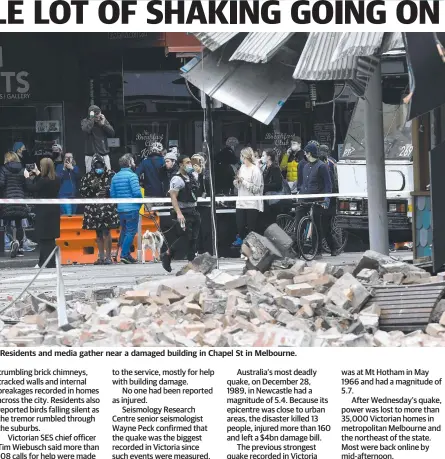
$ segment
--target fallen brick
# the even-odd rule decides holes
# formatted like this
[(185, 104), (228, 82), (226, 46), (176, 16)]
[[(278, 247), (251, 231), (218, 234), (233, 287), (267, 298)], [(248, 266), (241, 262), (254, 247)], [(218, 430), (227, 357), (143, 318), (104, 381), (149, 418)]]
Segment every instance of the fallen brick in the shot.
[(328, 299), (337, 305), (345, 309), (350, 309), (353, 311), (359, 311), (362, 306), (366, 303), (371, 296), (368, 290), (356, 279), (350, 273), (346, 273), (332, 286), (327, 295)]
[(435, 323), (431, 323), (427, 325), (425, 332), (427, 334), (435, 337), (440, 335), (444, 333), (445, 331), (445, 327), (444, 327), (440, 324)]
[(376, 283), (379, 279), (379, 274), (376, 270), (364, 268), (357, 275), (357, 279), (363, 282), (370, 283)]
[(313, 287), (310, 285), (306, 283), (301, 283), (297, 284), (293, 284), (286, 287), (286, 294), (295, 297), (299, 297), (309, 295), (313, 293), (314, 293)]
[(290, 313), (295, 314), (300, 307), (301, 306), (301, 302), (299, 298), (297, 298), (290, 296), (284, 296), (277, 298), (275, 301), (276, 305), (289, 311)]
[(405, 276), (403, 273), (385, 273), (383, 276), (383, 281), (387, 283), (391, 283), (393, 284), (400, 285), (402, 282)]
[(319, 307), (321, 306), (325, 303), (327, 299), (325, 295), (318, 293), (313, 293), (313, 294), (305, 296), (300, 297), (301, 305), (315, 305), (315, 307)]

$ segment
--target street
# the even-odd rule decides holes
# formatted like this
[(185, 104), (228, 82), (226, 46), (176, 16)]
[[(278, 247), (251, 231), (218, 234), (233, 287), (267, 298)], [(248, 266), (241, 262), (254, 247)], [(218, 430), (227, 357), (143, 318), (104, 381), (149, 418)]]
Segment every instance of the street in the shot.
[[(161, 264), (153, 263), (130, 265), (97, 266), (87, 265), (65, 266), (62, 269), (66, 294), (82, 290), (106, 288), (106, 287), (133, 288), (139, 279), (150, 281), (172, 277), (186, 262), (172, 262), (173, 273), (169, 274), (164, 271)], [(9, 297), (14, 296), (21, 292), (32, 279), (36, 273), (38, 269), (26, 267), (20, 268), (12, 267), (1, 269), (0, 292), (0, 303), (6, 304)], [(47, 269), (42, 272), (29, 290), (33, 293), (56, 292), (56, 272), (52, 269)], [(352, 253), (344, 253), (336, 257), (324, 255), (322, 260), (335, 265), (355, 265), (362, 256), (362, 252), (354, 252)], [(242, 271), (244, 262), (239, 259), (220, 259), (220, 269), (234, 275), (239, 275)], [(412, 252), (405, 251), (393, 253), (405, 261), (412, 261)]]

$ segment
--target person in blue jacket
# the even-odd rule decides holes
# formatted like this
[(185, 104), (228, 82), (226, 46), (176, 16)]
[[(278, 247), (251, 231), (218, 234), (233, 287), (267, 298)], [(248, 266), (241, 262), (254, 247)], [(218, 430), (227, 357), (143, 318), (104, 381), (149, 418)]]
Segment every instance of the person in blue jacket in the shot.
[(146, 197), (164, 197), (164, 191), (162, 177), (162, 169), (165, 163), (164, 159), (162, 155), (163, 147), (161, 143), (156, 142), (151, 145), (149, 155), (145, 158), (142, 161), (136, 170), (136, 174), (140, 177), (143, 177), (143, 184), (144, 192)]
[[(130, 249), (138, 229), (139, 214), (141, 203), (136, 204), (118, 204), (118, 211), (121, 227), (119, 242), (119, 246), (121, 250), (120, 262), (126, 264), (132, 264), (138, 262), (131, 256)], [(110, 196), (117, 199), (126, 198), (142, 198), (142, 194), (140, 189), (138, 177), (134, 171), (135, 167), (135, 163), (132, 154), (126, 154), (119, 159), (120, 170), (113, 178), (111, 184)]]
[[(80, 176), (80, 171), (73, 158), (73, 154), (68, 152), (62, 155), (63, 159), (63, 163), (56, 165), (56, 174), (59, 178), (61, 183), (59, 194), (59, 199), (75, 198), (77, 197), (78, 187)], [(77, 206), (72, 204), (61, 204), (61, 215), (75, 215)]]

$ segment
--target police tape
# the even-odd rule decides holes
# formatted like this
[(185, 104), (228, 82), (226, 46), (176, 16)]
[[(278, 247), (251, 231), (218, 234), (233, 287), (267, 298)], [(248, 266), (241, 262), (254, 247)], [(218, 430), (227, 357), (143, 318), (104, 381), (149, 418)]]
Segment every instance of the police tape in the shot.
[[(51, 204), (56, 205), (76, 204), (95, 205), (118, 204), (150, 204), (171, 203), (171, 198), (157, 198), (152, 198), (80, 198), (41, 199), (37, 198), (17, 199), (0, 199), (0, 205), (16, 204), (28, 205)], [(352, 198), (366, 198), (369, 196), (365, 193), (351, 193), (344, 195), (337, 193), (332, 193), (328, 194), (306, 194), (284, 195), (243, 196), (216, 196), (215, 201), (219, 203), (228, 202), (283, 200), (316, 200), (322, 198), (341, 198), (345, 199)], [(387, 199), (407, 199), (411, 197), (411, 192), (387, 192)], [(198, 198), (197, 203), (211, 203), (211, 198)]]

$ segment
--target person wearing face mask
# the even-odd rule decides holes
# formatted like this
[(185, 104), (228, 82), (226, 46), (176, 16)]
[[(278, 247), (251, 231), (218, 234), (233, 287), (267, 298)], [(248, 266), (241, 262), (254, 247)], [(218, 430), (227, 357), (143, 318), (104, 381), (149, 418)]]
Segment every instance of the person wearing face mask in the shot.
[[(280, 193), (283, 188), (283, 178), (281, 174), (280, 168), (277, 163), (277, 154), (275, 150), (269, 149), (262, 153), (266, 162), (264, 172), (263, 170), (264, 192), (265, 195), (276, 194)], [(276, 222), (276, 218), (281, 211), (281, 203), (279, 202), (275, 203), (270, 201), (264, 201), (264, 219), (263, 223), (264, 229)]]
[[(197, 208), (201, 218), (201, 225), (198, 246), (198, 253), (206, 253), (213, 254), (212, 239), (211, 212), (211, 207), (209, 202), (200, 202)], [(198, 185), (197, 197), (201, 197), (203, 198), (210, 197), (210, 172), (207, 166), (206, 155), (200, 152), (192, 156), (191, 160), (194, 168), (194, 176)]]
[[(254, 153), (251, 147), (246, 147), (241, 152), (241, 167), (234, 181), (234, 185), (238, 190), (238, 197), (260, 196), (263, 195), (264, 182), (262, 173), (254, 163)], [(238, 233), (237, 237), (232, 247), (241, 247), (244, 239), (249, 233), (256, 230), (258, 221), (259, 213), (264, 211), (263, 200), (240, 200), (236, 202), (236, 217)]]
[[(56, 173), (61, 182), (61, 187), (59, 193), (59, 198), (66, 199), (76, 198), (79, 184), (78, 184), (80, 177), (80, 171), (74, 160), (72, 153), (68, 152), (62, 155), (63, 163), (56, 165)], [(72, 204), (61, 204), (61, 215), (74, 215), (76, 212), (77, 206)]]
[[(130, 252), (132, 244), (137, 233), (139, 220), (139, 212), (141, 207), (141, 203), (118, 204), (118, 211), (121, 229), (119, 241), (119, 246), (121, 250), (120, 262), (126, 264), (133, 264), (138, 262), (133, 258)], [(112, 178), (110, 194), (111, 198), (130, 198), (141, 199), (142, 195), (138, 177), (135, 172), (135, 162), (132, 154), (125, 154), (119, 160), (120, 171)]]
[(301, 138), (297, 136), (291, 137), (291, 144), (289, 149), (285, 153), (282, 158), (280, 165), (281, 170), (284, 176), (288, 182), (291, 188), (298, 178), (298, 168), (299, 166), (298, 161), (300, 153), (301, 147)]
[(178, 222), (178, 237), (168, 250), (161, 254), (162, 265), (167, 272), (171, 272), (171, 261), (175, 254), (175, 250), (181, 242), (183, 238), (187, 238), (187, 260), (192, 261), (196, 258), (201, 222), (200, 214), (197, 210), (197, 198), (198, 188), (197, 183), (193, 178), (194, 169), (189, 157), (185, 155), (180, 155), (178, 159), (179, 171), (171, 180), (169, 193), (171, 197), (173, 210), (172, 215), (172, 219)]
[[(301, 191), (302, 194), (314, 195), (319, 194), (332, 194), (332, 183), (328, 165), (319, 159), (319, 146), (314, 142), (309, 142), (305, 149), (307, 163), (301, 172), (303, 176), (303, 181)], [(319, 239), (318, 256), (322, 254), (322, 244), (323, 238), (325, 238), (331, 251), (331, 256), (336, 256), (338, 252), (338, 248), (334, 239), (330, 231), (330, 218), (327, 212), (330, 202), (330, 197), (322, 197), (319, 199), (308, 199), (309, 202), (319, 202), (320, 206), (314, 206), (314, 218), (320, 238)], [(302, 217), (308, 213), (308, 208), (303, 206), (296, 207), (296, 228), (298, 228), (298, 224)]]
[(172, 177), (178, 173), (179, 169), (177, 162), (177, 155), (172, 152), (168, 152), (164, 158), (165, 164), (160, 170), (160, 177), (162, 182), (163, 192), (163, 196), (167, 196), (170, 188), (170, 184)]
[[(97, 265), (108, 265), (112, 264), (111, 250), (112, 248), (112, 238), (109, 230), (119, 228), (119, 217), (117, 211), (116, 205), (112, 204), (100, 205), (94, 204), (85, 206), (83, 222), (83, 229), (96, 231), (96, 240), (98, 248), (98, 260), (94, 263)], [(106, 167), (104, 159), (101, 155), (95, 155), (92, 160), (92, 170), (82, 178), (80, 188), (80, 193), (83, 198), (109, 198), (111, 183), (115, 173)]]

